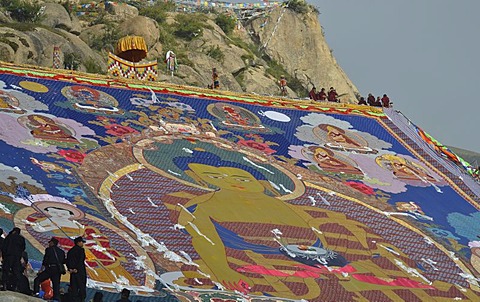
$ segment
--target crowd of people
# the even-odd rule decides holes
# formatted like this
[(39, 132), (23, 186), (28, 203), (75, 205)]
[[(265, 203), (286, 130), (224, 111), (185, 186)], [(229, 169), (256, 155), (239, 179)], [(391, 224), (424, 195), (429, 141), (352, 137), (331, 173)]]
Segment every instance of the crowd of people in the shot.
[(361, 97), (358, 103), (360, 105), (367, 105), (377, 107), (391, 107), (392, 104), (388, 96), (385, 93), (381, 98), (378, 95), (376, 99), (375, 97), (372, 93), (369, 93), (366, 101), (364, 97)]
[(325, 89), (326, 88), (321, 88), (321, 89), (318, 93), (315, 86), (313, 86), (309, 93), (309, 98), (313, 100), (314, 101), (324, 101), (335, 102), (339, 103), (340, 102), (339, 97), (339, 95), (334, 87), (330, 87), (329, 91), (327, 93)]
[[(323, 101), (336, 102), (340, 102), (339, 95), (336, 91), (334, 87), (330, 87), (328, 92), (323, 88), (318, 92), (314, 85), (309, 92), (309, 98), (314, 101)], [(388, 96), (384, 93), (382, 97), (378, 96), (376, 99), (371, 92), (369, 93), (367, 99), (361, 96), (358, 102), (358, 105), (367, 105), (377, 107), (391, 107), (392, 104)]]
[[(74, 239), (74, 246), (66, 253), (58, 246), (59, 242), (58, 238), (53, 237), (48, 241), (48, 245), (45, 250), (41, 268), (38, 272), (33, 282), (33, 291), (30, 287), (30, 283), (27, 276), (30, 268), (27, 252), (25, 238), (21, 235), (21, 231), (18, 227), (14, 227), (4, 239), (4, 230), (0, 228), (0, 254), (2, 261), (1, 271), (2, 269), (0, 289), (3, 291), (10, 290), (57, 302), (61, 301), (70, 302), (85, 302), (86, 296), (87, 274), (85, 261), (86, 257), (85, 251), (83, 246), (86, 241), (83, 237), (78, 237)], [(62, 291), (60, 284), (61, 276), (66, 274), (68, 271), (70, 279), (67, 291)], [(127, 289), (123, 289), (119, 302), (129, 302), (130, 291)], [(103, 301), (103, 294), (97, 291), (92, 301), (97, 302)]]

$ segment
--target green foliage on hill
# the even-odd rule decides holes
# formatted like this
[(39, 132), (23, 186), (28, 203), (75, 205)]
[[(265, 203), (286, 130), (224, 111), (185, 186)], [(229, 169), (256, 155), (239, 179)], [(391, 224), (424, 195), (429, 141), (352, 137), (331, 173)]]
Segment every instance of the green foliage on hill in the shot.
[(319, 15), (319, 13), (318, 9), (314, 6), (310, 4), (308, 4), (306, 0), (291, 0), (289, 1), (288, 2), (288, 9), (293, 10), (293, 11), (301, 14), (305, 14), (310, 12), (314, 12)]
[(290, 75), (281, 64), (274, 60), (266, 56), (262, 57), (267, 61), (268, 66), (266, 70), (266, 74), (267, 73), (279, 80), (282, 75), (284, 75), (286, 80), (287, 80), (287, 84), (292, 90), (296, 92), (299, 97), (306, 97), (308, 94), (306, 90), (298, 79)]
[(228, 35), (232, 33), (235, 27), (236, 21), (235, 23), (235, 19), (230, 16), (227, 15), (222, 13), (222, 14), (217, 15), (217, 16), (215, 19), (215, 23), (222, 29), (224, 33)]
[(145, 16), (150, 18), (156, 21), (160, 24), (165, 22), (167, 18), (168, 14), (166, 13), (175, 11), (176, 4), (174, 2), (168, 1), (165, 2), (161, 1), (157, 1), (154, 5), (150, 5), (141, 7), (139, 10), (139, 15)]
[(194, 14), (179, 14), (175, 16), (175, 20), (177, 23), (175, 27), (174, 35), (185, 40), (190, 41), (203, 35), (203, 29), (208, 26), (206, 24), (207, 17), (204, 14), (196, 13)]
[(212, 46), (210, 46), (207, 50), (206, 54), (219, 62), (224, 62), (225, 56), (225, 55), (218, 45), (216, 47)]
[(1, 6), (9, 12), (11, 17), (18, 22), (27, 23), (33, 23), (39, 21), (40, 15), (39, 13), (41, 8), (41, 5), (34, 2), (32, 3), (27, 1), (21, 0), (2, 0)]
[(111, 22), (107, 22), (106, 24), (105, 22), (105, 34), (100, 36), (95, 37), (91, 42), (90, 48), (100, 51), (107, 49), (106, 50), (113, 52), (117, 41), (122, 37), (118, 28), (115, 24)]

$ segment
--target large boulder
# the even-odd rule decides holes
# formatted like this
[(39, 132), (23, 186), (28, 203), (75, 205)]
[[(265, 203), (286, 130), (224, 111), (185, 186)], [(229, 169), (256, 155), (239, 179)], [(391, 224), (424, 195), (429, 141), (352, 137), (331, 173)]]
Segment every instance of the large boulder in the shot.
[(70, 30), (71, 33), (79, 36), (82, 31), (82, 26), (80, 20), (73, 14), (71, 14), (70, 17), (71, 17), (72, 27)]
[(183, 80), (186, 84), (194, 86), (198, 86), (202, 87), (207, 85), (204, 84), (206, 80), (196, 71), (191, 67), (186, 65), (182, 65), (180, 64), (178, 68), (178, 71), (175, 76)]
[(111, 14), (116, 16), (117, 20), (117, 21), (130, 19), (135, 17), (139, 15), (139, 12), (137, 8), (133, 6), (123, 3), (116, 3), (114, 4), (108, 4), (106, 7), (107, 11)]
[(150, 47), (147, 54), (147, 59), (150, 60), (154, 60), (156, 59), (160, 61), (160, 62), (164, 60), (165, 58), (165, 54), (167, 50), (163, 51), (163, 46), (161, 42), (158, 42), (154, 44), (153, 47)]
[(34, 43), (27, 33), (21, 32), (8, 27), (0, 27), (0, 47), (2, 55), (1, 55), (0, 59), (10, 62), (26, 64), (36, 64), (37, 55), (38, 55), (37, 51), (33, 49)]
[(106, 25), (104, 24), (97, 24), (83, 30), (79, 35), (80, 39), (90, 46), (92, 46), (95, 40), (100, 39), (101, 39), (105, 36), (106, 32)]
[(213, 22), (209, 23), (212, 29), (205, 28), (203, 32), (203, 36), (199, 39), (193, 40), (190, 44), (190, 49), (196, 49), (201, 50), (206, 54), (212, 47), (214, 48), (218, 47), (218, 48), (224, 56), (224, 60), (220, 62), (225, 70), (230, 73), (236, 73), (241, 69), (245, 67), (245, 61), (241, 58), (249, 53), (247, 51), (237, 46), (232, 44), (219, 27)]
[(72, 22), (69, 14), (65, 8), (61, 4), (55, 3), (46, 3), (42, 6), (44, 6), (44, 12), (41, 20), (41, 24), (54, 28), (60, 28), (69, 31), (72, 29)]
[(141, 16), (137, 16), (127, 20), (123, 22), (119, 25), (119, 32), (124, 36), (133, 35), (140, 36), (144, 38), (149, 48), (153, 46), (158, 41), (159, 37), (159, 27), (157, 22), (147, 17)]
[(14, 63), (14, 58), (15, 52), (12, 48), (11, 46), (4, 42), (0, 42), (0, 61)]

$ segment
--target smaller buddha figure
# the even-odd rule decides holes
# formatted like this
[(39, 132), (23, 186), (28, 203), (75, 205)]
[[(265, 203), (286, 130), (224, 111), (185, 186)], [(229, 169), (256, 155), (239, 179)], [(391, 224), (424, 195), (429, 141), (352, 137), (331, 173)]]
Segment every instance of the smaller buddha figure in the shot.
[(45, 214), (47, 217), (37, 218), (29, 217), (27, 220), (31, 223), (33, 231), (39, 233), (49, 236), (54, 236), (59, 239), (59, 244), (66, 251), (75, 245), (71, 239), (80, 236), (84, 237), (86, 240), (85, 246), (86, 262), (90, 270), (87, 270), (90, 278), (96, 281), (111, 283), (116, 281), (117, 277), (124, 276), (130, 283), (130, 285), (139, 285), (136, 279), (122, 266), (121, 262), (126, 262), (126, 258), (111, 245), (110, 239), (94, 226), (81, 224), (79, 220), (87, 219), (82, 211), (72, 205), (65, 203), (43, 201), (35, 203), (34, 208), (41, 213)]
[(52, 119), (48, 117), (40, 115), (35, 114), (27, 116), (27, 127), (31, 129), (30, 133), (35, 138), (51, 141), (65, 142), (72, 143), (78, 143), (78, 141), (67, 128), (59, 125)]
[(122, 111), (116, 107), (117, 101), (111, 96), (107, 94), (85, 86), (73, 86), (69, 87), (62, 88), (62, 92), (72, 103), (75, 108), (83, 111), (94, 112), (115, 113), (119, 113)]
[(249, 120), (245, 118), (243, 118), (240, 114), (234, 107), (230, 106), (223, 106), (223, 108), (225, 115), (226, 123), (235, 125), (246, 126), (249, 124)]
[(16, 113), (20, 114), (25, 112), (26, 111), (18, 107), (19, 106), (19, 102), (17, 98), (16, 98), (12, 95), (4, 91), (0, 90), (0, 111)]
[(341, 128), (328, 124), (321, 124), (314, 128), (314, 134), (316, 135), (324, 141), (325, 141), (325, 146), (331, 149), (351, 152), (366, 153), (377, 153), (377, 151), (369, 147), (367, 142), (361, 137), (353, 133), (347, 131)]
[(402, 157), (394, 155), (386, 154), (376, 158), (377, 164), (383, 168), (390, 170), (394, 174), (396, 178), (404, 180), (420, 181), (428, 183), (436, 182), (437, 180), (432, 176), (429, 173), (426, 169), (421, 166)]
[(43, 171), (48, 173), (53, 172), (57, 172), (70, 174), (71, 172), (66, 173), (69, 171), (59, 165), (54, 163), (44, 161), (40, 161), (37, 159), (33, 157), (30, 157), (31, 162), (35, 165), (41, 168)]
[(217, 117), (220, 121), (220, 126), (223, 126), (231, 128), (240, 128), (244, 130), (256, 130), (267, 131), (266, 127), (262, 125), (260, 119), (254, 114), (248, 110), (244, 108), (226, 103), (216, 103), (208, 106), (207, 109), (211, 114)]
[(329, 172), (341, 172), (349, 174), (355, 174), (360, 175), (364, 174), (360, 170), (350, 163), (345, 160), (342, 160), (336, 157), (334, 152), (328, 149), (320, 147), (308, 147), (310, 148), (305, 148), (302, 152), (309, 154), (310, 153), (313, 159), (322, 170)]

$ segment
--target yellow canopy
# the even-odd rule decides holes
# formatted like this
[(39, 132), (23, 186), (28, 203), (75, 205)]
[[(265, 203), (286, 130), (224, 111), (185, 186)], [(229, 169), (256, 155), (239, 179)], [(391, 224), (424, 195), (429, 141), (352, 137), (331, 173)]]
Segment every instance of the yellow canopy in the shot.
[(145, 58), (147, 54), (148, 49), (145, 41), (143, 37), (137, 36), (127, 36), (120, 39), (117, 43), (115, 50), (115, 54), (120, 57), (126, 60), (133, 62), (138, 62)]

